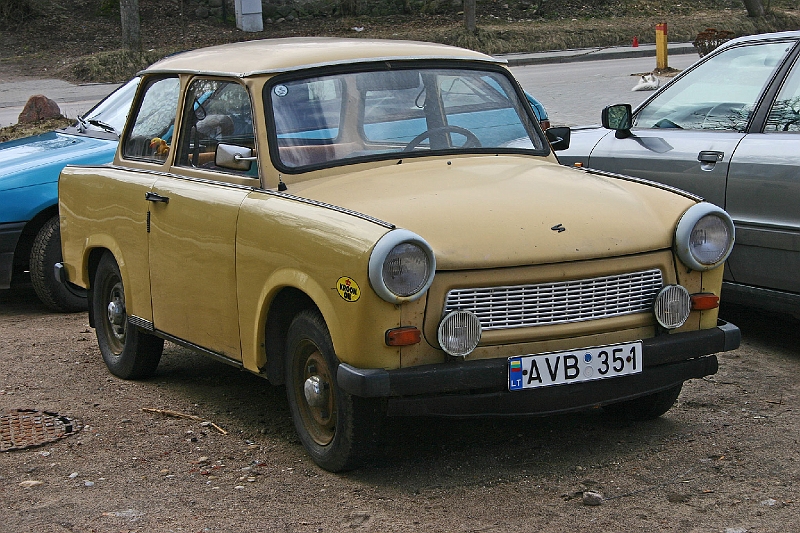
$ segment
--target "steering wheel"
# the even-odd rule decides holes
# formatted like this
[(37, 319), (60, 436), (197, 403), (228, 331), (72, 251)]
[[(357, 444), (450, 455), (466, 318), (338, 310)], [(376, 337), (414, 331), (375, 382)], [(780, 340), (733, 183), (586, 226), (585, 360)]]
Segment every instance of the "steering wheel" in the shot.
[(433, 135), (440, 133), (456, 133), (463, 136), (467, 139), (459, 148), (472, 148), (481, 147), (480, 141), (474, 133), (467, 129), (462, 127), (451, 125), (447, 125), (445, 126), (437, 127), (425, 131), (415, 137), (404, 147), (403, 151), (408, 152), (412, 151), (420, 145), (423, 140)]
[(725, 130), (730, 129), (736, 131), (741, 131), (744, 126), (742, 123), (746, 124), (748, 118), (745, 109), (745, 105), (741, 103), (724, 102), (714, 105), (706, 114), (701, 125), (701, 129), (710, 129)]

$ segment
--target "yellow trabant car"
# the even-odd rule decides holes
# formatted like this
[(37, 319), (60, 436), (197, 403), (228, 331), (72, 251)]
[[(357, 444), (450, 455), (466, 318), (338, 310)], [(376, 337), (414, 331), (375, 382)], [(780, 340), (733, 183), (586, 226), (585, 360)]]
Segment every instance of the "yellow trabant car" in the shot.
[(660, 416), (674, 404), (684, 381), (717, 372), (716, 353), (739, 346), (739, 329), (717, 319), (723, 264), (734, 242), (733, 224), (726, 212), (687, 193), (638, 179), (558, 166), (552, 147), (567, 144), (567, 129), (541, 131), (523, 92), (502, 61), (468, 50), (425, 43), (355, 39), (292, 38), (249, 42), (190, 51), (164, 59), (145, 70), (114, 161), (110, 165), (69, 167), (60, 176), (59, 199), (63, 263), (57, 266), (61, 279), (88, 289), (91, 319), (105, 363), (113, 374), (129, 380), (154, 375), (165, 339), (285, 385), (296, 429), (309, 454), (323, 468), (335, 471), (354, 467), (369, 454), (384, 415), (445, 415), (546, 414), (601, 406), (635, 420)]

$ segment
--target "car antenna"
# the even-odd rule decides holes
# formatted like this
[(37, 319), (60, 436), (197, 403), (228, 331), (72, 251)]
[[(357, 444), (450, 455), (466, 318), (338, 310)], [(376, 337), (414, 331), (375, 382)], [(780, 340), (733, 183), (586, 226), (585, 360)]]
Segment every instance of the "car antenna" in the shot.
[(279, 178), (278, 189), (278, 191), (285, 191), (288, 189), (287, 185), (283, 182), (280, 173), (278, 177)]

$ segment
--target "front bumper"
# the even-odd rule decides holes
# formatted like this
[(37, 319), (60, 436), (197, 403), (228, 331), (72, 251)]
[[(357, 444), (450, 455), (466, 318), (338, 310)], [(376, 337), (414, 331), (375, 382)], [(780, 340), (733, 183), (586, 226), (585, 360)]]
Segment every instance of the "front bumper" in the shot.
[(481, 415), (504, 414), (547, 414), (577, 410), (636, 398), (673, 387), (687, 380), (717, 373), (718, 365), (715, 353), (737, 349), (741, 340), (740, 329), (722, 320), (718, 326), (710, 329), (655, 337), (643, 340), (643, 369), (641, 373), (622, 377), (509, 392), (508, 387), (508, 362), (505, 358), (426, 365), (395, 370), (375, 369), (359, 369), (343, 363), (338, 366), (337, 381), (341, 389), (355, 396), (389, 399), (387, 415)]
[(14, 223), (6, 223), (0, 224), (0, 289), (8, 289), (13, 275), (14, 257), (15, 251), (20, 237), (25, 226), (25, 222), (16, 222)]

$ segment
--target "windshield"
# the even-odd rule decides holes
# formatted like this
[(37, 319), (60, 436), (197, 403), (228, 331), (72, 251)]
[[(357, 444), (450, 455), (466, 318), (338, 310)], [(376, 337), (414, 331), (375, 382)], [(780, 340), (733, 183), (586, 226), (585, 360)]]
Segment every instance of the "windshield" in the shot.
[(139, 82), (138, 76), (116, 90), (96, 105), (89, 111), (80, 117), (78, 127), (84, 130), (109, 131), (109, 126), (118, 137), (124, 127), (127, 116)]
[(266, 87), (267, 114), (272, 116), (274, 141), (279, 166), (288, 169), (353, 162), (357, 158), (384, 158), (436, 152), (456, 153), (463, 152), (536, 150), (540, 152), (546, 149), (540, 131), (527, 111), (528, 106), (519, 99), (513, 83), (504, 72), (466, 69), (420, 69), (384, 70), (337, 74), (276, 82)]

